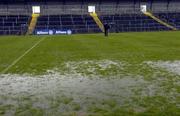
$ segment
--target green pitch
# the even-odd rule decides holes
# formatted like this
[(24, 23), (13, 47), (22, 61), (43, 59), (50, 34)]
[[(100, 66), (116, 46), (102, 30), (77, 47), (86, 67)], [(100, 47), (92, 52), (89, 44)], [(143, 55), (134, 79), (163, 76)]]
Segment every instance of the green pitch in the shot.
[[(101, 34), (74, 35), (66, 36), (1, 36), (0, 39), (0, 92), (0, 115), (4, 115), (9, 113), (13, 115), (48, 115), (97, 116), (110, 116), (133, 115), (180, 115), (180, 102), (179, 104), (180, 88), (179, 84), (180, 82), (180, 32), (175, 32), (123, 33), (116, 34), (112, 34), (108, 37), (105, 37)], [(31, 87), (27, 84), (33, 84), (32, 82), (37, 83)], [(62, 80), (57, 80), (62, 77)], [(42, 78), (43, 83), (40, 82)], [(48, 88), (43, 89), (44, 86)], [(38, 91), (34, 93), (35, 89)], [(8, 101), (14, 101), (11, 103)]]
[(12, 36), (0, 37), (0, 72), (4, 69), (20, 56), (26, 52), (29, 49), (37, 42), (41, 39), (46, 38), (41, 43), (34, 48), (25, 56), (14, 66), (7, 71), (7, 73), (42, 73), (48, 69), (59, 66), (62, 62), (69, 61), (94, 60), (108, 59), (124, 61), (133, 62), (140, 62), (150, 60), (150, 61), (165, 60), (180, 60), (180, 36), (179, 32), (159, 32), (157, 33), (132, 33), (112, 34), (107, 38), (100, 34), (88, 35), (83, 35), (61, 36)]

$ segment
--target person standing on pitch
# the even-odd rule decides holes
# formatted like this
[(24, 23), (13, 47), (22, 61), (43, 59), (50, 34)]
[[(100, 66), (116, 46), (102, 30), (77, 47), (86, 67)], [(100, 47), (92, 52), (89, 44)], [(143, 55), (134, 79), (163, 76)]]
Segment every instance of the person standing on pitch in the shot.
[(105, 23), (104, 26), (104, 34), (107, 38), (108, 36), (110, 27), (108, 23)]

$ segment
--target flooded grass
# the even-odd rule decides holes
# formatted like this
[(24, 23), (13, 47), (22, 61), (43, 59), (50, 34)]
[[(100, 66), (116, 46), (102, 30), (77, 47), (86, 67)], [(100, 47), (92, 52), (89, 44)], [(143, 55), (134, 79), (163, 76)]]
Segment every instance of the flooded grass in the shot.
[[(162, 63), (151, 62), (147, 61), (140, 64), (130, 64), (127, 62), (121, 63), (121, 62), (106, 60), (100, 61), (91, 61), (71, 62), (63, 63), (64, 67), (59, 68), (57, 67), (52, 70), (48, 70), (45, 75), (38, 75), (36, 76), (28, 74), (18, 75), (20, 74), (7, 74), (1, 75), (0, 82), (0, 91), (1, 89), (0, 98), (0, 113), (3, 114), (26, 115), (32, 113), (35, 115), (49, 115), (52, 113), (56, 112), (58, 113), (53, 115), (63, 114), (62, 115), (83, 115), (106, 115), (127, 114), (132, 114), (134, 115), (143, 113), (146, 114), (165, 114), (162, 112), (166, 111), (167, 114), (172, 112), (179, 113), (180, 104), (179, 102), (179, 85), (180, 79), (176, 72), (171, 70), (178, 70), (179, 66), (175, 62), (177, 69), (172, 67), (173, 63), (169, 63), (163, 62)], [(101, 71), (105, 71), (108, 70), (107, 73), (101, 73)], [(64, 114), (64, 112), (69, 112), (68, 114)], [(63, 72), (65, 68), (67, 71)], [(115, 69), (117, 72), (113, 73)], [(143, 72), (138, 70), (145, 70)], [(165, 65), (167, 67), (161, 67)], [(127, 70), (129, 70), (126, 75)], [(146, 75), (149, 73), (149, 76)]]
[[(115, 34), (111, 34), (108, 39), (103, 37), (102, 34), (73, 35), (69, 36), (4, 36), (0, 37), (0, 115), (11, 116), (15, 115), (20, 116), (28, 115), (51, 116), (117, 116), (121, 115), (125, 116), (138, 115), (174, 115), (180, 115), (180, 69), (180, 45), (179, 32), (178, 32), (125, 33)], [(10, 65), (21, 56), (36, 43), (44, 37), (44, 40), (19, 60), (13, 66)], [(5, 73), (1, 73), (9, 66), (11, 66)]]

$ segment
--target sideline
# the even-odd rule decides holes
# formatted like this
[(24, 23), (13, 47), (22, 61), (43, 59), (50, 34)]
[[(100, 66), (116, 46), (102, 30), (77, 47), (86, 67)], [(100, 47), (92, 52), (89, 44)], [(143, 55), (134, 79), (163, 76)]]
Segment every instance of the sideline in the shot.
[(45, 37), (41, 39), (37, 42), (29, 49), (26, 51), (24, 52), (26, 53), (24, 53), (10, 64), (8, 67), (3, 70), (0, 74), (4, 74), (12, 67), (18, 62), (26, 55), (30, 52), (31, 52), (31, 50), (40, 44), (45, 38)]

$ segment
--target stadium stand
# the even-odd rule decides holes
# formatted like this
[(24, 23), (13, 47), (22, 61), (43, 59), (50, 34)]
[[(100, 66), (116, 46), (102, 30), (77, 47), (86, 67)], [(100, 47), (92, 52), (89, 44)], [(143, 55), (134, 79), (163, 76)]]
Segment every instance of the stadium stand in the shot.
[(178, 29), (180, 29), (180, 13), (161, 13), (156, 15), (158, 16), (158, 17), (166, 22), (167, 22), (172, 25), (176, 27)]
[(7, 16), (0, 16), (0, 34), (3, 35), (12, 35), (10, 34), (17, 35), (22, 34), (26, 32), (28, 25), (29, 16), (20, 15), (16, 16), (18, 15), (9, 16), (5, 15)]
[(88, 14), (88, 5), (95, 5), (97, 14), (98, 14), (100, 19), (103, 23), (107, 23), (111, 24), (111, 32), (148, 31), (155, 31), (170, 30), (170, 29), (147, 16), (140, 12), (140, 4), (147, 4), (147, 8), (157, 17), (163, 21), (168, 23), (180, 30), (180, 7), (179, 9), (180, 1), (178, 0), (168, 0), (164, 1), (160, 0), (151, 0), (147, 2), (141, 2), (138, 0), (79, 0), (48, 0), (44, 1), (40, 0), (38, 2), (31, 0), (2, 0), (0, 3), (0, 34), (23, 34), (28, 31), (28, 26), (30, 23), (32, 12), (32, 5), (39, 5), (41, 8), (41, 13), (36, 25), (35, 30), (50, 29), (71, 30), (75, 33), (92, 33), (101, 32), (101, 31), (94, 21), (92, 17)]
[(94, 21), (90, 16), (86, 15), (53, 15), (49, 16), (42, 16), (40, 17), (36, 27), (36, 29), (58, 29), (65, 30), (70, 29), (75, 33), (81, 33), (96, 32), (100, 32), (100, 30)]

